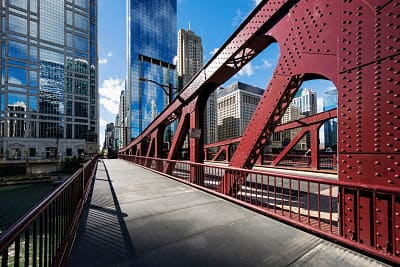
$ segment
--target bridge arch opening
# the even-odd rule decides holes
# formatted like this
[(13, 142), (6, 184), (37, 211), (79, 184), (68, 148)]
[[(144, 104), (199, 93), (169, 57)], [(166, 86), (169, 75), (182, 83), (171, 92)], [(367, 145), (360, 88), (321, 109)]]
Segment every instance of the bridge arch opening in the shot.
[(208, 97), (206, 106), (204, 108), (203, 133), (204, 131), (204, 160), (210, 160), (229, 161), (237, 148), (238, 140), (243, 134), (256, 109), (261, 98), (270, 82), (279, 61), (280, 53), (279, 43), (272, 37), (264, 35), (253, 42), (257, 43), (262, 42), (265, 48), (253, 58), (242, 65), (240, 70), (212, 93)]
[(263, 154), (258, 158), (258, 163), (263, 165), (282, 166), (290, 168), (302, 168), (323, 169), (337, 171), (337, 123), (336, 112), (338, 100), (336, 87), (333, 82), (318, 74), (305, 74), (305, 80), (300, 85), (293, 99), (282, 115), (278, 125), (264, 147)]

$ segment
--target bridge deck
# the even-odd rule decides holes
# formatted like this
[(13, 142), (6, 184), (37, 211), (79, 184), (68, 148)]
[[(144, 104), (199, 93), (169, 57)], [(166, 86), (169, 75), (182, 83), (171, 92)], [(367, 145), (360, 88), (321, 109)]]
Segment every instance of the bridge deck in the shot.
[(104, 160), (99, 162), (91, 194), (80, 223), (72, 254), (69, 260), (69, 266), (281, 266), (381, 266), (382, 263), (274, 220), (193, 188), (121, 160)]

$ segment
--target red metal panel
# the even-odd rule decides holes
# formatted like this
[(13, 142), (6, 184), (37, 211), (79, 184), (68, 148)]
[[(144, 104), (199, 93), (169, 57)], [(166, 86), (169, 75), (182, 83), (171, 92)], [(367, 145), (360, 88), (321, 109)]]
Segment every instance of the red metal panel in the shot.
[(322, 124), (316, 124), (318, 125), (313, 125), (310, 127), (311, 139), (311, 168), (316, 170), (317, 169), (319, 168), (318, 163), (319, 165), (319, 129), (321, 125)]
[(375, 222), (376, 228), (375, 232), (376, 238), (376, 248), (385, 252), (391, 252), (391, 248), (387, 246), (392, 242), (390, 242), (389, 231), (389, 213), (390, 215), (389, 209), (389, 205), (390, 201), (387, 196), (376, 194), (375, 205)]
[(393, 208), (393, 245), (394, 255), (396, 256), (400, 256), (400, 197), (393, 197)]
[(352, 240), (356, 240), (356, 234), (357, 236), (356, 227), (356, 202), (355, 200), (356, 196), (353, 190), (344, 190), (343, 189), (344, 193), (342, 197), (343, 201), (343, 223), (343, 236), (348, 239)]
[(359, 195), (359, 200), (357, 205), (358, 207), (357, 216), (355, 217), (358, 221), (358, 235), (356, 239), (362, 244), (370, 246), (374, 246), (373, 241), (375, 240), (373, 235), (374, 223), (372, 218), (371, 220), (372, 200), (371, 194), (366, 194), (361, 192)]

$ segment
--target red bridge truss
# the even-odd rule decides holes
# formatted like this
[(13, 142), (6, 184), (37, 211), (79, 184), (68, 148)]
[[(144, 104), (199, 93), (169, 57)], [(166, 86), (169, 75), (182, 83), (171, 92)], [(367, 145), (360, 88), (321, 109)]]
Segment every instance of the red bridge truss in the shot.
[[(120, 150), (120, 154), (160, 158), (162, 154), (162, 140), (165, 127), (178, 117), (179, 124), (167, 159), (176, 159), (189, 131), (193, 129), (201, 129), (205, 104), (210, 94), (272, 43), (277, 42), (280, 47), (280, 57), (271, 79), (246, 130), (243, 135), (230, 162), (231, 167), (251, 169), (254, 165), (300, 86), (305, 81), (317, 78), (330, 79), (338, 89), (338, 176), (341, 183), (360, 186), (373, 191), (363, 192), (348, 189), (340, 191), (341, 231), (345, 238), (369, 245), (385, 253), (400, 257), (400, 192), (390, 197), (379, 193), (380, 189), (396, 192), (400, 191), (400, 0), (315, 0), (269, 1), (263, 0), (212, 58), (181, 92), (177, 98), (146, 128), (144, 132), (126, 147)], [(202, 163), (204, 159), (204, 146), (202, 138), (190, 137), (190, 162)], [(235, 195), (235, 189), (241, 182), (239, 177), (232, 181), (226, 172), (224, 187), (219, 190)], [(191, 180), (203, 173), (191, 170)], [(169, 173), (172, 167), (167, 163), (163, 171)]]

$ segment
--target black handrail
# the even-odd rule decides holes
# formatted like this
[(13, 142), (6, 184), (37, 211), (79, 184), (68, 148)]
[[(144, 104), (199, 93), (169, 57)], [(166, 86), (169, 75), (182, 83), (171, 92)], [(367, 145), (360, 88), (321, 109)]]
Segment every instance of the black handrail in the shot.
[[(71, 239), (74, 235), (84, 204), (87, 198), (90, 183), (95, 172), (98, 157), (94, 157), (84, 165), (70, 177), (63, 182), (60, 186), (13, 224), (4, 232), (0, 234), (0, 257), (2, 266), (7, 266), (10, 260), (9, 255), (9, 249), (14, 244), (14, 264), (17, 265), (21, 262), (25, 264), (30, 262), (34, 263), (43, 261), (50, 264), (62, 262), (66, 260), (66, 255), (72, 245)], [(25, 243), (25, 251), (24, 255), (19, 255), (22, 248), (22, 239)]]

